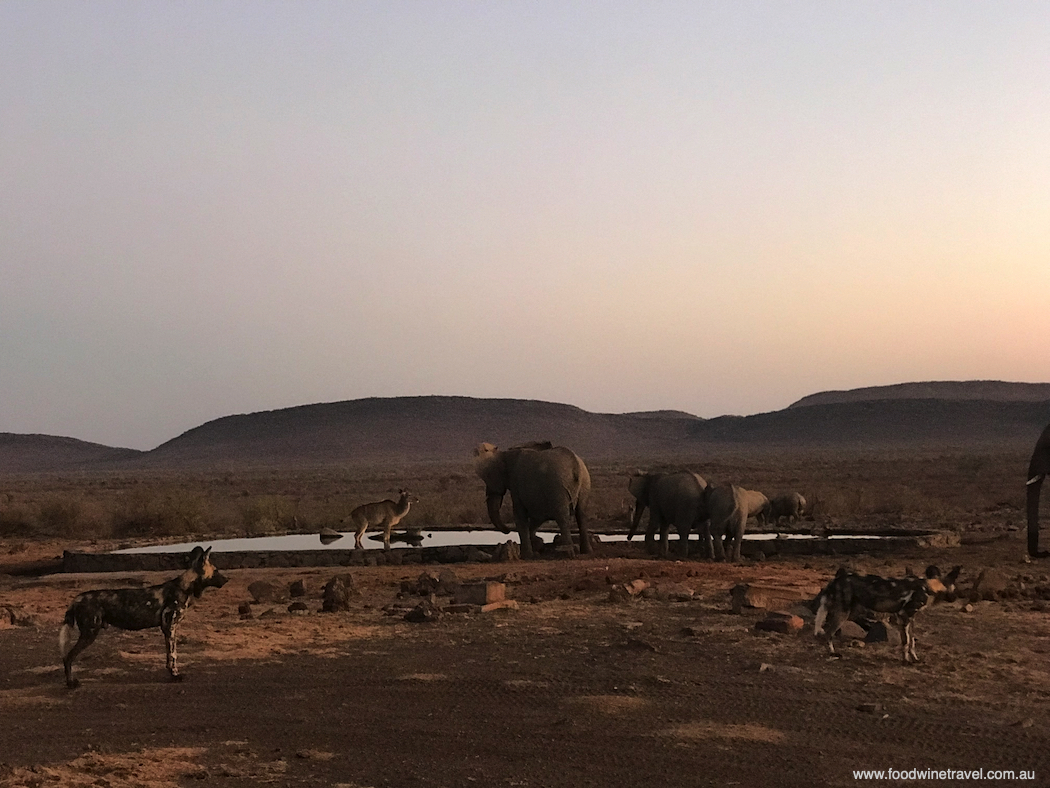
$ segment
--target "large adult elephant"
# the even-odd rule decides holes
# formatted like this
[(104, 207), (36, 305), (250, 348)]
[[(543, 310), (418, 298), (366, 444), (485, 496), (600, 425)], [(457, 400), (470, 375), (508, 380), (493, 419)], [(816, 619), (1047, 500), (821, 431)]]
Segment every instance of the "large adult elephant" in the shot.
[(532, 539), (540, 525), (551, 520), (556, 522), (571, 555), (575, 555), (569, 523), (575, 519), (579, 533), (581, 553), (592, 552), (586, 521), (586, 506), (591, 488), (589, 472), (582, 459), (568, 448), (553, 446), (549, 443), (531, 443), (501, 451), (491, 443), (482, 443), (474, 451), (476, 473), (485, 483), (488, 514), (491, 523), (505, 533), (511, 532), (503, 522), (500, 511), (505, 493), (510, 492), (514, 518), (520, 537), (522, 557), (533, 557)]
[(1050, 551), (1039, 551), (1039, 516), (1041, 488), (1044, 479), (1050, 471), (1050, 426), (1048, 426), (1038, 438), (1030, 461), (1026, 493), (1028, 550), (1030, 556), (1037, 558), (1044, 558), (1050, 556)]
[(707, 500), (710, 523), (712, 557), (716, 560), (724, 560), (728, 556), (731, 561), (739, 561), (742, 541), (747, 518), (753, 515), (762, 521), (769, 515), (770, 503), (767, 497), (760, 492), (749, 490), (733, 485), (724, 485), (708, 489)]
[(668, 556), (668, 533), (670, 526), (674, 525), (679, 535), (681, 556), (688, 556), (688, 540), (694, 526), (700, 530), (702, 540), (707, 531), (701, 526), (708, 518), (705, 496), (707, 481), (696, 473), (686, 471), (671, 472), (631, 472), (628, 482), (628, 490), (636, 500), (632, 522), (627, 538), (631, 540), (636, 532), (645, 511), (649, 510), (649, 521), (645, 536), (646, 551), (650, 553), (655, 552), (655, 537), (658, 531), (660, 535), (660, 556)]

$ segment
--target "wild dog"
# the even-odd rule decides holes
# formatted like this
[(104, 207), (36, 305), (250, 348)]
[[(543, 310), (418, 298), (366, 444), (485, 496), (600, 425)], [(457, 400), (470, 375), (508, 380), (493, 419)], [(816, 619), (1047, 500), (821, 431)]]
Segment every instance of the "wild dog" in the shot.
[[(60, 651), (63, 656), (66, 686), (74, 690), (80, 682), (72, 677), (72, 664), (75, 658), (92, 643), (107, 625), (126, 630), (138, 630), (159, 627), (164, 635), (167, 652), (167, 669), (173, 682), (182, 680), (177, 665), (176, 630), (188, 607), (209, 587), (221, 588), (228, 580), (210, 563), (210, 550), (197, 546), (189, 553), (188, 568), (180, 576), (153, 587), (87, 591), (78, 595), (67, 610), (59, 636)], [(70, 644), (76, 631), (80, 633), (75, 643)]]
[(953, 598), (957, 579), (962, 567), (957, 566), (943, 579), (937, 566), (929, 566), (923, 578), (911, 576), (900, 579), (888, 579), (877, 576), (858, 574), (842, 567), (814, 601), (817, 608), (813, 635), (825, 638), (830, 655), (837, 656), (832, 639), (844, 622), (860, 610), (891, 614), (900, 629), (903, 663), (917, 661), (916, 640), (912, 631), (913, 618), (923, 609), (937, 600)]

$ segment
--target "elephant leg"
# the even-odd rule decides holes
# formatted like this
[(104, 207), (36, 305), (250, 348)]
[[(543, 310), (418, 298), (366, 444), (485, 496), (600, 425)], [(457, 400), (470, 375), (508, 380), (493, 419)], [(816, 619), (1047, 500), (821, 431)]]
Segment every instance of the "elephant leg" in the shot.
[(558, 519), (559, 529), (569, 558), (576, 558), (576, 549), (572, 539), (572, 533), (570, 521), (569, 517), (562, 517)]
[(532, 529), (530, 523), (526, 520), (520, 520), (516, 523), (519, 536), (521, 557), (525, 559), (530, 559), (534, 557), (532, 541)]
[(656, 554), (655, 538), (657, 533), (663, 531), (663, 526), (662, 517), (650, 506), (650, 513), (645, 538), (646, 553), (650, 555)]
[(585, 513), (582, 505), (578, 503), (574, 511), (575, 518), (579, 535), (580, 545), (580, 552), (583, 554), (591, 554), (593, 551)]
[(687, 558), (689, 554), (689, 539), (692, 529), (692, 525), (691, 520), (680, 523), (676, 529), (679, 535), (679, 553), (682, 558)]
[(724, 538), (724, 532), (725, 526), (724, 522), (715, 523), (711, 522), (709, 538), (712, 549), (712, 558), (716, 561), (725, 561)]

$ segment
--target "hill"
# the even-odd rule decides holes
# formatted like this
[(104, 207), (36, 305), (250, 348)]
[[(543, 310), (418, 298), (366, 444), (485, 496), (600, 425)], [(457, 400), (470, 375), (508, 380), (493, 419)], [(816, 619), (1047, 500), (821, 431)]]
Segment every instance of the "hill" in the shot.
[(145, 453), (131, 449), (115, 448), (70, 438), (31, 434), (0, 433), (0, 473), (25, 473), (48, 472), (77, 469), (121, 461), (132, 461)]
[[(468, 461), (472, 447), (485, 440), (504, 447), (530, 440), (548, 440), (571, 447), (590, 461), (653, 461), (713, 455), (720, 452), (777, 449), (905, 449), (992, 449), (1026, 454), (1050, 419), (1050, 398), (1031, 402), (1039, 384), (928, 383), (812, 395), (779, 412), (703, 419), (676, 410), (618, 414), (592, 413), (571, 405), (529, 400), (435, 396), (363, 399), (228, 416), (202, 424), (148, 452), (112, 448), (70, 439), (35, 435), (0, 434), (0, 473), (208, 469), (247, 466), (287, 467)], [(904, 396), (944, 392), (947, 396)]]
[(998, 381), (934, 381), (930, 382), (916, 382), (838, 391), (828, 391), (809, 395), (789, 405), (789, 409), (809, 406), (887, 400), (940, 400), (951, 401), (962, 400), (1000, 402), (1040, 402), (1050, 400), (1050, 383), (1022, 383)]

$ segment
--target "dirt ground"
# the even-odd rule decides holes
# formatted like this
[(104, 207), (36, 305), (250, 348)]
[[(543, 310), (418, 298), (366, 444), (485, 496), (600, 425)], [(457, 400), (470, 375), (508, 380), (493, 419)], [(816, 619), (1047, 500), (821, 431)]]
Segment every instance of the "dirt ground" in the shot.
[[(399, 597), (401, 584), (438, 567), (392, 566), (350, 568), (358, 592), (348, 613), (320, 613), (322, 588), (336, 569), (231, 570), (225, 588), (209, 590), (189, 613), (181, 629), (180, 661), (186, 681), (167, 682), (160, 631), (130, 633), (107, 630), (75, 665), (82, 687), (66, 691), (57, 652), (57, 632), (65, 607), (80, 590), (161, 582), (171, 574), (18, 574), (36, 561), (82, 545), (0, 545), (0, 786), (341, 786), (345, 788), (431, 786), (844, 786), (857, 784), (855, 769), (1008, 770), (1035, 777), (993, 782), (1050, 785), (1050, 563), (1026, 563), (1021, 532), (973, 538), (961, 547), (849, 558), (804, 557), (732, 564), (646, 559), (640, 545), (603, 545), (594, 558), (448, 566), (460, 580), (501, 579), (519, 607), (487, 613), (446, 614), (433, 623), (409, 624), (402, 616), (420, 597)], [(798, 636), (756, 632), (763, 609), (731, 613), (728, 589), (741, 582), (796, 588), (801, 596), (819, 589), (842, 563), (885, 576), (961, 564), (964, 593), (983, 569), (995, 568), (1000, 587), (996, 600), (945, 602), (923, 612), (917, 620), (920, 665), (904, 666), (892, 646), (845, 641), (838, 660), (829, 659), (806, 626)], [(288, 601), (254, 605), (251, 619), (237, 612), (258, 579), (285, 590), (292, 581), (305, 580), (307, 613), (288, 613)], [(609, 601), (612, 587), (640, 577), (656, 590), (694, 590), (690, 601), (670, 601), (661, 593), (623, 604)], [(963, 782), (936, 778), (915, 783), (948, 785)]]

